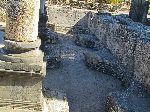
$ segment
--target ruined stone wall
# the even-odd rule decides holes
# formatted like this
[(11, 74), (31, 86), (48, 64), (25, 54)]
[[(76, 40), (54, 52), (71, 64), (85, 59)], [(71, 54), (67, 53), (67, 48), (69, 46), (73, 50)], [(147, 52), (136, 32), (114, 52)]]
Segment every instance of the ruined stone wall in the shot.
[(49, 23), (54, 24), (56, 28), (56, 31), (60, 31), (67, 32), (71, 29), (75, 27), (78, 29), (82, 27), (82, 32), (77, 31), (77, 33), (85, 33), (83, 29), (87, 28), (92, 34), (96, 35), (97, 38), (99, 38), (100, 42), (104, 44), (111, 52), (113, 55), (117, 57), (120, 62), (120, 63), (124, 64), (129, 73), (128, 75), (134, 75), (136, 80), (140, 81), (145, 84), (145, 85), (150, 87), (150, 81), (149, 83), (150, 75), (150, 35), (149, 33), (150, 27), (142, 25), (142, 24), (134, 22), (130, 19), (129, 19), (127, 15), (122, 15), (114, 16), (97, 14), (96, 12), (89, 12), (89, 10), (84, 10), (68, 8), (57, 7), (51, 6), (53, 7), (49, 7), (48, 13), (49, 17)]
[[(55, 27), (55, 31), (67, 33), (70, 32), (79, 32), (84, 31), (85, 33), (87, 29), (88, 31), (88, 24), (89, 12), (90, 14), (89, 10), (84, 10), (67, 7), (51, 6), (47, 8), (48, 18), (48, 23), (54, 25)], [(93, 12), (94, 14), (94, 11)]]
[(125, 15), (115, 16), (105, 15), (101, 15), (95, 14), (91, 20), (89, 21), (89, 25), (90, 31), (98, 37), (100, 41), (101, 42), (110, 50), (113, 55), (114, 55), (119, 59), (120, 63), (123, 63), (130, 72), (129, 76), (130, 75), (134, 74), (135, 75), (135, 79), (145, 84), (145, 85), (150, 87), (150, 32), (149, 34), (150, 27), (142, 25), (143, 24), (133, 22), (133, 21), (126, 16)]

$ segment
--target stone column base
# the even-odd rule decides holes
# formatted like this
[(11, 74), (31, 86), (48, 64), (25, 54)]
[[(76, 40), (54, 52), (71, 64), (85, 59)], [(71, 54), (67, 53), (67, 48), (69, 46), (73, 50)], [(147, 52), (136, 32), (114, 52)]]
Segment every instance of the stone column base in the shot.
[[(21, 110), (20, 112), (38, 112), (42, 111), (43, 98), (42, 95), (42, 80), (46, 73), (46, 63), (44, 63), (42, 59), (43, 57), (44, 56), (40, 53), (37, 54), (40, 54), (34, 57), (34, 55), (36, 55), (38, 51), (33, 51), (35, 52), (30, 51), (29, 53), (13, 54), (0, 54), (0, 100), (0, 111), (5, 108), (7, 109), (9, 108), (11, 109), (7, 112), (19, 112), (19, 110)], [(10, 110), (12, 109), (13, 111)]]
[[(21, 73), (13, 72), (15, 73), (5, 71), (4, 72), (0, 72), (1, 73), (3, 73), (3, 76), (0, 76), (0, 107), (12, 108), (21, 109), (38, 110), (42, 110), (42, 93), (42, 77), (40, 76), (30, 76), (26, 74), (19, 72)], [(13, 73), (15, 75), (12, 75)], [(10, 73), (11, 75), (9, 75)]]

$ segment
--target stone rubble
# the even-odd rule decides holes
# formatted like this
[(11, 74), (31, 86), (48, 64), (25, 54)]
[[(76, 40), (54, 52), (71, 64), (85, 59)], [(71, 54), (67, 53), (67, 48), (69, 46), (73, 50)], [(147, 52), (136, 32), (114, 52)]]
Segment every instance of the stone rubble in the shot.
[[(124, 76), (128, 80), (124, 80), (127, 81), (131, 80), (126, 90), (112, 93), (113, 94), (108, 95), (107, 110), (109, 112), (127, 112), (132, 111), (141, 112), (141, 111), (145, 112), (149, 112), (149, 90), (150, 86), (149, 87), (150, 82), (149, 81), (150, 69), (149, 58), (148, 58), (150, 54), (149, 48), (149, 29), (150, 27), (142, 25), (142, 24), (134, 22), (127, 17), (129, 16), (123, 15), (114, 16), (97, 14), (98, 15), (92, 15), (94, 16), (92, 20), (89, 25), (90, 29), (101, 42), (117, 59), (119, 63), (114, 63), (117, 64), (116, 68), (118, 66), (123, 65), (126, 70), (128, 71)], [(107, 61), (105, 61), (101, 59), (100, 59), (95, 63), (99, 63), (103, 64), (99, 67), (104, 66), (106, 70), (109, 69), (114, 70), (114, 68), (114, 67), (107, 66), (105, 67)], [(148, 94), (147, 96), (139, 96), (135, 95), (138, 93), (143, 94)], [(142, 87), (145, 90), (141, 90), (141, 85)], [(112, 62), (109, 59), (108, 63)], [(94, 57), (92, 58), (88, 58), (91, 59), (95, 59)], [(135, 82), (134, 87), (132, 84)], [(123, 69), (119, 70), (123, 72)], [(120, 74), (117, 75), (121, 75), (119, 72), (116, 72)], [(137, 93), (135, 92), (133, 91), (137, 91)], [(142, 101), (142, 106), (141, 104)]]

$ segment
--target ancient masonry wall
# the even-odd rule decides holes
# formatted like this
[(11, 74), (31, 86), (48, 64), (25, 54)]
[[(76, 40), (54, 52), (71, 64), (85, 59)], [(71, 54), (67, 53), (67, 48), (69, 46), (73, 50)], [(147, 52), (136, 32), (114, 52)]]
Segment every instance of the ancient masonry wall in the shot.
[(96, 35), (97, 39), (98, 37), (101, 43), (102, 42), (111, 52), (114, 55), (119, 59), (120, 63), (123, 63), (130, 72), (129, 76), (130, 75), (134, 74), (136, 80), (137, 80), (145, 84), (146, 87), (150, 87), (150, 31), (150, 27), (142, 25), (142, 24), (134, 22), (125, 15), (116, 16), (102, 15), (95, 14), (90, 20), (88, 26), (89, 27), (91, 32)]
[[(80, 29), (86, 31), (84, 30), (88, 30), (88, 23), (87, 25), (89, 16), (89, 10), (76, 9), (74, 8), (68, 7), (64, 6), (66, 7), (49, 6), (47, 9), (48, 17), (48, 22), (49, 24), (53, 24), (55, 27), (55, 31), (63, 32), (66, 33), (71, 31), (76, 32), (81, 32), (79, 31)], [(93, 13), (95, 12), (97, 11), (93, 11)]]
[(89, 10), (85, 10), (66, 8), (52, 6), (48, 8), (48, 19), (49, 23), (54, 25), (56, 31), (60, 31), (66, 33), (74, 28), (80, 29), (84, 31), (83, 32), (77, 31), (79, 33), (85, 33), (84, 29), (88, 30), (98, 38), (99, 38), (100, 42), (104, 44), (111, 52), (111, 53), (117, 57), (120, 62), (120, 63), (124, 64), (126, 68), (129, 72), (130, 74), (128, 75), (134, 75), (136, 80), (137, 80), (145, 84), (145, 85), (150, 87), (150, 32), (149, 34), (150, 27), (142, 25), (142, 24), (134, 22), (130, 19), (129, 19), (127, 15), (120, 15), (116, 16), (104, 15), (96, 14), (96, 12), (90, 12)]

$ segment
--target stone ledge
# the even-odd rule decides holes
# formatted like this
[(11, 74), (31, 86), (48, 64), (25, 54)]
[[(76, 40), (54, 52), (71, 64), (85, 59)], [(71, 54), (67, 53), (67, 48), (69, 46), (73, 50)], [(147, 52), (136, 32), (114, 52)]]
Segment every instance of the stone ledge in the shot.
[(23, 63), (27, 64), (34, 63), (43, 62), (44, 53), (40, 50), (36, 49), (38, 50), (34, 50), (27, 52), (19, 54), (9, 54), (4, 52), (0, 53), (0, 60), (2, 61), (16, 63)]
[(4, 40), (5, 47), (10, 50), (10, 49), (15, 52), (16, 51), (17, 52), (24, 51), (28, 50), (27, 51), (37, 48), (39, 48), (41, 44), (41, 40), (39, 39), (35, 40), (37, 41), (29, 42), (19, 42), (8, 40)]
[(0, 61), (0, 76), (10, 75), (15, 74), (12, 76), (19, 75), (24, 74), (24, 73), (32, 76), (33, 75), (37, 75), (41, 76), (41, 77), (45, 75), (45, 66), (46, 66), (44, 62), (40, 63), (33, 63), (29, 65), (30, 64), (19, 63), (15, 63)]

